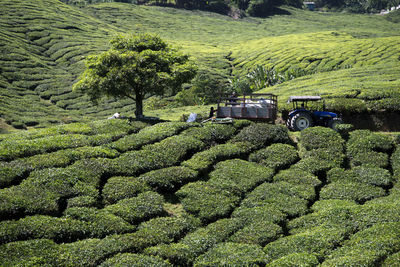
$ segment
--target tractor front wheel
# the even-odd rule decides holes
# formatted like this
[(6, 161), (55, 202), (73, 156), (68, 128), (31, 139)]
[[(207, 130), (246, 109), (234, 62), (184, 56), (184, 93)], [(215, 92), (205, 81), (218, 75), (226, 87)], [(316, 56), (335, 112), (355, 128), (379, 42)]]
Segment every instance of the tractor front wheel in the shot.
[(290, 127), (289, 128), (294, 131), (301, 131), (309, 127), (312, 127), (314, 123), (312, 118), (310, 114), (306, 112), (300, 112), (296, 114), (290, 119), (289, 125)]

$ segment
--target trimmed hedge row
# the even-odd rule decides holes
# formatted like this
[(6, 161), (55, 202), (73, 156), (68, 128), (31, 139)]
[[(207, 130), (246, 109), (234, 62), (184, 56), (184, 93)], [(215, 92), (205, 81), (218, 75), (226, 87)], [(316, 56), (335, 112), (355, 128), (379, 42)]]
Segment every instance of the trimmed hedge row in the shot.
[(387, 257), (382, 264), (383, 267), (387, 267), (394, 266), (396, 267), (400, 265), (400, 252), (397, 252)]
[(334, 168), (327, 172), (327, 178), (328, 182), (358, 182), (367, 184), (372, 185), (384, 187), (390, 186), (392, 182), (392, 176), (388, 170), (376, 167), (360, 166), (347, 170), (340, 168)]
[(198, 172), (186, 167), (176, 166), (173, 167), (165, 168), (148, 172), (138, 177), (138, 181), (147, 184), (152, 188), (160, 192), (169, 192), (174, 191), (181, 186), (186, 183), (195, 181), (198, 176)]
[(158, 143), (147, 145), (141, 150), (137, 151), (128, 152), (113, 160), (113, 169), (112, 171), (114, 175), (121, 175), (134, 176), (149, 171), (169, 167), (178, 163), (189, 155), (202, 149), (206, 146), (204, 143), (192, 137), (180, 135), (176, 135), (165, 139)]
[(52, 136), (56, 135), (75, 134), (91, 135), (104, 134), (116, 134), (118, 135), (135, 133), (149, 125), (145, 123), (140, 121), (131, 122), (128, 120), (119, 119), (117, 120), (101, 120), (88, 123), (74, 123), (66, 124), (40, 129), (34, 129), (27, 131), (21, 131), (6, 137), (3, 139), (22, 140), (28, 140)]
[(393, 172), (394, 177), (397, 183), (400, 177), (400, 147), (398, 144), (394, 152), (391, 157), (390, 162), (391, 160), (391, 165)]
[(277, 143), (278, 144), (273, 144), (266, 148), (257, 151), (249, 155), (249, 161), (260, 163), (267, 167), (273, 168), (275, 171), (289, 167), (292, 164), (296, 162), (299, 158), (297, 151), (293, 146), (287, 144), (283, 144)]
[(195, 266), (219, 266), (223, 265), (228, 266), (257, 266), (264, 265), (267, 261), (266, 256), (262, 250), (262, 246), (251, 244), (241, 244), (229, 242), (225, 242), (217, 245), (202, 255), (197, 258), (194, 263)]
[(237, 219), (222, 219), (198, 229), (192, 233), (187, 234), (184, 238), (177, 243), (167, 244), (160, 244), (154, 247), (147, 248), (145, 251), (146, 254), (159, 256), (170, 261), (172, 264), (176, 265), (185, 266), (192, 265), (195, 259), (200, 255), (206, 252), (207, 250), (224, 241), (243, 226)]
[(123, 199), (135, 197), (140, 193), (146, 192), (151, 190), (151, 187), (144, 181), (137, 178), (131, 177), (126, 177), (118, 176), (109, 178), (103, 188), (102, 193), (103, 201), (106, 205), (113, 204)]
[(157, 257), (144, 255), (140, 254), (124, 253), (120, 253), (111, 258), (108, 259), (99, 266), (103, 267), (120, 266), (144, 267), (165, 267), (174, 266), (169, 263)]
[(344, 144), (345, 142), (337, 132), (329, 128), (323, 127), (311, 127), (301, 131), (300, 136), (300, 142), (301, 146), (307, 150), (311, 150), (323, 148), (331, 149), (334, 148), (338, 149), (339, 151), (343, 151)]
[(199, 222), (192, 218), (188, 217), (184, 218), (168, 217), (159, 217), (140, 224), (137, 231), (132, 233), (117, 235), (112, 235), (108, 236), (103, 239), (86, 239), (72, 243), (59, 245), (60, 255), (57, 255), (63, 266), (97, 266), (107, 258), (118, 253), (131, 252), (138, 253), (147, 247), (162, 243), (170, 243), (180, 238), (188, 232), (199, 226)]
[(288, 129), (284, 126), (280, 125), (276, 125), (261, 123), (257, 124), (253, 124), (245, 128), (230, 141), (234, 143), (239, 142), (249, 142), (252, 146), (253, 149), (260, 149), (268, 145), (275, 143), (285, 143), (289, 144), (292, 143), (288, 133)]
[(247, 154), (251, 151), (251, 145), (246, 142), (239, 142), (235, 143), (229, 143), (217, 145), (210, 148), (204, 151), (196, 153), (192, 158), (186, 161), (182, 162), (181, 166), (187, 167), (199, 172), (204, 172), (210, 169), (212, 165), (220, 161), (225, 160), (232, 158), (237, 158), (242, 157)]
[(128, 222), (132, 224), (136, 224), (140, 222), (153, 217), (158, 216), (163, 214), (163, 208), (164, 198), (157, 193), (150, 191), (141, 193), (136, 197), (121, 200), (114, 204), (105, 207), (104, 210), (108, 212), (112, 213), (122, 218)]
[(287, 182), (293, 184), (299, 184), (308, 185), (315, 188), (316, 187), (320, 186), (322, 183), (316, 176), (308, 172), (291, 168), (292, 169), (283, 170), (274, 176), (273, 181), (276, 182)]
[(320, 199), (324, 200), (325, 199), (336, 199), (349, 200), (353, 200), (359, 203), (362, 203), (368, 200), (379, 197), (385, 196), (386, 194), (385, 190), (379, 187), (367, 184), (357, 182), (347, 181), (342, 181), (338, 182), (334, 182), (327, 185), (321, 189), (320, 195)]
[(66, 168), (52, 168), (40, 170), (32, 172), (28, 178), (22, 181), (20, 185), (0, 190), (0, 217), (10, 218), (14, 215), (19, 214), (57, 214), (59, 207), (59, 200), (77, 196), (89, 196), (97, 198), (99, 193), (98, 190), (102, 176), (106, 171), (109, 160), (105, 159), (87, 159), (78, 161), (74, 164)]
[(391, 254), (400, 250), (400, 223), (396, 222), (397, 223), (383, 223), (374, 225), (367, 229), (354, 234), (349, 240), (345, 241), (343, 246), (334, 251), (325, 262), (323, 262), (321, 266), (356, 266), (354, 265), (363, 266), (376, 266), (380, 264), (381, 260)]
[(352, 203), (339, 203), (335, 202), (328, 205), (330, 206), (313, 213), (291, 220), (288, 224), (288, 228), (291, 233), (301, 232), (314, 227), (320, 226), (326, 228), (340, 228), (347, 229), (351, 232), (353, 232), (366, 229), (378, 223), (400, 222), (400, 208), (397, 203), (389, 203), (385, 204), (375, 203), (360, 205), (355, 205)]
[(114, 234), (120, 234), (133, 231), (136, 228), (130, 224), (120, 217), (119, 217), (104, 209), (100, 209), (83, 207), (74, 207), (72, 208), (67, 208), (64, 212), (65, 216), (60, 219), (74, 219), (82, 221), (87, 222), (90, 228), (88, 233), (90, 237), (103, 237), (107, 235)]
[(349, 139), (347, 143), (347, 155), (350, 160), (351, 166), (367, 165), (386, 168), (389, 164), (389, 159), (386, 153), (390, 153), (394, 147), (394, 143), (391, 137), (383, 134), (379, 133), (372, 132), (368, 130), (356, 130), (352, 132), (351, 131)]
[(211, 221), (221, 217), (227, 216), (239, 202), (243, 194), (261, 183), (272, 179), (273, 171), (270, 169), (257, 164), (238, 159), (220, 162), (215, 166), (215, 170), (209, 174), (210, 179), (206, 182), (202, 181), (188, 184), (175, 193), (180, 198), (185, 210), (197, 216), (204, 221)]
[(278, 183), (265, 183), (259, 186), (249, 194), (247, 196), (242, 202), (240, 208), (250, 208), (268, 206), (277, 209), (290, 216), (296, 216), (304, 214), (307, 212), (307, 199), (313, 200), (315, 196), (315, 190), (307, 185), (295, 185), (284, 182), (280, 182)]
[(86, 147), (80, 147), (73, 149), (60, 150), (52, 153), (42, 154), (20, 159), (18, 159), (8, 163), (4, 162), (0, 164), (0, 186), (2, 187), (10, 185), (19, 181), (30, 171), (53, 167), (66, 167), (75, 161), (87, 158), (115, 158), (120, 154), (115, 150), (101, 146), (93, 147), (84, 146)]
[(252, 244), (263, 246), (283, 236), (283, 232), (282, 227), (276, 224), (263, 221), (259, 221), (261, 220), (246, 225), (232, 236), (229, 239), (229, 241), (237, 243), (241, 243)]
[(315, 255), (319, 260), (323, 260), (328, 255), (347, 238), (348, 233), (346, 229), (338, 228), (322, 228), (316, 227), (300, 233), (284, 237), (268, 244), (264, 247), (264, 251), (269, 261), (276, 260), (294, 253), (309, 253)]
[(310, 253), (293, 253), (288, 255), (287, 255), (280, 258), (274, 261), (267, 265), (269, 267), (294, 267), (303, 266), (312, 267), (320, 265), (318, 259), (314, 254)]
[(237, 129), (233, 125), (219, 124), (203, 124), (202, 127), (193, 127), (186, 130), (181, 134), (191, 136), (202, 141), (211, 146), (213, 143), (220, 143), (228, 140), (236, 133)]
[(145, 145), (157, 142), (162, 140), (166, 138), (177, 134), (181, 131), (191, 126), (192, 125), (187, 123), (181, 122), (166, 122), (164, 123), (159, 123), (152, 126), (147, 127), (141, 130), (136, 134), (126, 136), (110, 144), (110, 148), (111, 147), (119, 151), (124, 152), (131, 150), (136, 150)]

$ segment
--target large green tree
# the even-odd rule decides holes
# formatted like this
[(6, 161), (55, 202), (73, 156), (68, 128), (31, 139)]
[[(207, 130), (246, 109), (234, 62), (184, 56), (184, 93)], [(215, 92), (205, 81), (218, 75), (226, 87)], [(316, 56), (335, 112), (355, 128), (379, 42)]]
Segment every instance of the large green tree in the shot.
[(81, 91), (87, 94), (94, 103), (97, 103), (102, 97), (129, 98), (135, 101), (136, 105), (135, 115), (138, 117), (143, 117), (143, 101), (146, 96), (155, 95), (162, 95), (166, 92), (175, 93), (180, 90), (182, 84), (190, 81), (196, 74), (197, 68), (187, 55), (181, 53), (169, 45), (158, 36), (147, 34), (142, 34), (135, 36), (117, 36), (110, 41), (111, 45), (111, 49), (98, 55), (89, 56), (86, 60), (86, 69), (81, 75), (79, 81), (73, 86), (73, 90)]

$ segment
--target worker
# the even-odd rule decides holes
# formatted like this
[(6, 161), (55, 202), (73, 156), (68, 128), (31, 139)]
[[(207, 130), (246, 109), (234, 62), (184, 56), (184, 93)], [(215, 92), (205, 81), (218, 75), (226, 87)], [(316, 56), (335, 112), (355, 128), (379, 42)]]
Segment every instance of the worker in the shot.
[(233, 105), (237, 105), (237, 96), (236, 92), (233, 92), (231, 96), (228, 98), (229, 102), (228, 104)]

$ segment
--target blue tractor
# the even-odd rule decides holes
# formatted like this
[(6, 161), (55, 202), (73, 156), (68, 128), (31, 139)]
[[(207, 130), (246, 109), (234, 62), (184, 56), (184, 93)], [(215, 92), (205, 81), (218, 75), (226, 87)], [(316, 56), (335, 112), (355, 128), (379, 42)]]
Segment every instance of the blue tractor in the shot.
[(325, 111), (325, 103), (323, 103), (322, 111), (318, 110), (310, 110), (307, 106), (308, 102), (313, 101), (320, 101), (323, 99), (319, 96), (291, 96), (288, 101), (288, 103), (293, 103), (293, 109), (289, 113), (286, 120), (286, 125), (290, 130), (295, 131), (300, 131), (313, 126), (322, 126), (329, 127), (335, 129), (336, 125), (342, 123), (342, 119), (336, 113)]

